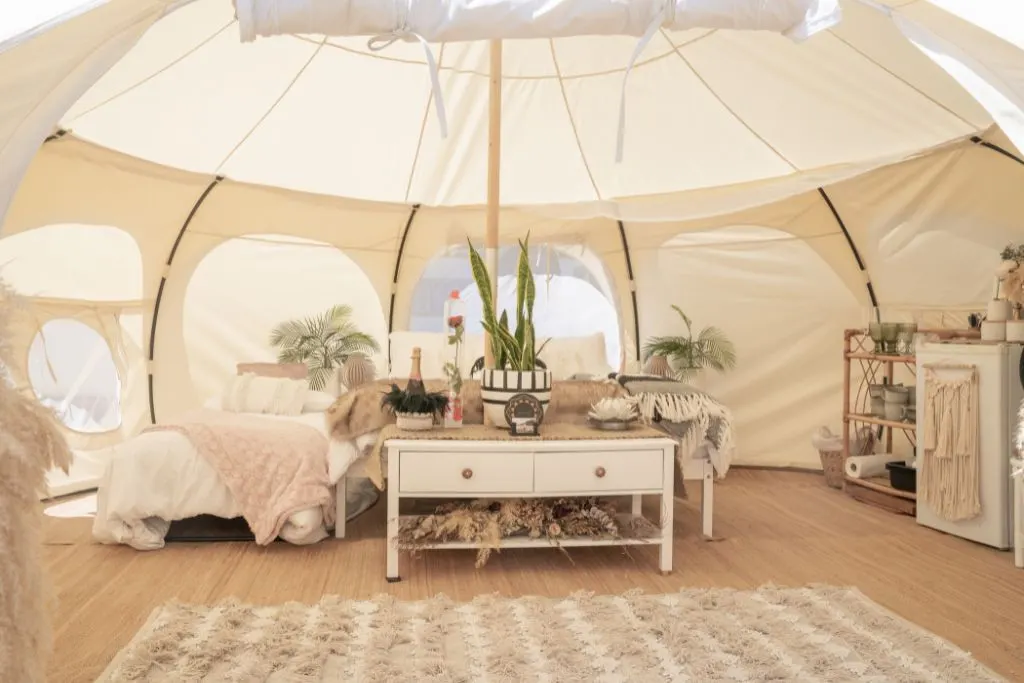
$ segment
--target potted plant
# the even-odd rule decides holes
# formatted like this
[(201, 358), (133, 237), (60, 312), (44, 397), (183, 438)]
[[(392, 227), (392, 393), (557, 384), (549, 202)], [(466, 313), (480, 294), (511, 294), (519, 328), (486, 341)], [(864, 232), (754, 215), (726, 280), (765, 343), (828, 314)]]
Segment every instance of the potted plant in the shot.
[(720, 329), (712, 326), (702, 329), (695, 339), (693, 335), (692, 321), (677, 305), (671, 306), (682, 319), (686, 327), (686, 336), (664, 336), (651, 338), (644, 347), (645, 360), (659, 356), (667, 359), (676, 378), (680, 380), (689, 379), (705, 367), (721, 372), (734, 368), (736, 361), (736, 353), (733, 344)]
[(397, 384), (392, 384), (390, 390), (383, 395), (381, 402), (382, 409), (396, 416), (396, 423), (399, 429), (414, 431), (423, 431), (432, 429), (435, 422), (443, 416), (447, 408), (449, 400), (447, 395), (442, 392), (429, 392), (398, 388)]
[(372, 336), (359, 330), (351, 319), (353, 311), (349, 305), (335, 305), (319, 315), (303, 319), (293, 319), (279, 324), (270, 332), (270, 345), (278, 349), (278, 363), (304, 363), (308, 369), (308, 382), (311, 389), (319, 391), (324, 389), (328, 381), (339, 367), (352, 355), (360, 353), (380, 352), (380, 345)]
[(544, 345), (537, 346), (533, 315), (536, 290), (533, 274), (529, 266), (528, 237), (519, 241), (520, 251), (517, 267), (515, 329), (510, 328), (509, 312), (504, 309), (498, 317), (495, 311), (495, 293), (491, 288), (491, 280), (485, 264), (479, 253), (469, 243), (469, 254), (472, 273), (480, 294), (482, 305), (482, 326), (489, 335), (494, 367), (484, 369), (481, 381), (481, 392), (485, 414), (496, 426), (509, 427), (505, 414), (505, 407), (512, 396), (523, 393), (530, 394), (539, 400), (545, 412), (551, 397), (551, 372), (538, 363), (538, 356)]

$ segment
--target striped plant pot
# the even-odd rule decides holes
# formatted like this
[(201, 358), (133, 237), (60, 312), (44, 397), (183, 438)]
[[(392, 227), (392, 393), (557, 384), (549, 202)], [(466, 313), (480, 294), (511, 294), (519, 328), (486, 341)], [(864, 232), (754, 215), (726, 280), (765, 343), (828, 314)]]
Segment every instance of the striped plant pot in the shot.
[(484, 369), (481, 381), (481, 392), (484, 410), (495, 426), (509, 427), (505, 414), (505, 408), (510, 398), (518, 394), (527, 393), (538, 399), (546, 413), (551, 397), (552, 376), (548, 370), (522, 371)]

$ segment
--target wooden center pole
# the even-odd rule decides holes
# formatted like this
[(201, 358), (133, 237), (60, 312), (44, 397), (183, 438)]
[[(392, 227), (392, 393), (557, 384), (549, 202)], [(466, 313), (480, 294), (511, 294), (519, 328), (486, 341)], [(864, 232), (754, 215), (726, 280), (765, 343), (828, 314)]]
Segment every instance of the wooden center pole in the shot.
[[(501, 136), (502, 72), (502, 41), (493, 39), (490, 43), (489, 115), (488, 139), (487, 196), (485, 258), (490, 277), (494, 308), (497, 313), (498, 252), (499, 232)], [(484, 344), (485, 354), (485, 368), (494, 368), (495, 359), (491, 346), (490, 335), (485, 332)], [(485, 413), (485, 426), (491, 424)]]

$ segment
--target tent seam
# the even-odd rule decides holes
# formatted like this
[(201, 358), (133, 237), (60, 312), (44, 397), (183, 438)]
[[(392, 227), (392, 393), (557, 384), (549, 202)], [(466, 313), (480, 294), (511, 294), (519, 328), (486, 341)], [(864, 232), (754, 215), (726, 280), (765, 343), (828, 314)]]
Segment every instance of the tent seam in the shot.
[(774, 154), (794, 171), (799, 172), (803, 170), (794, 164), (774, 146), (758, 133), (730, 106), (717, 93), (682, 53), (681, 46), (677, 47), (672, 42), (665, 29), (661, 29), (662, 34), (672, 47), (675, 53), (705, 88), (726, 110), (738, 122)]
[(284, 89), (267, 110), (256, 122), (243, 137), (230, 151), (227, 155), (216, 168), (215, 173), (221, 173), (224, 166), (266, 120), (283, 100), (291, 90), (312, 62), (320, 52), (327, 39), (326, 35), (320, 43)]
[[(29, 120), (33, 118), (40, 107), (47, 98), (44, 97), (35, 103), (27, 113), (21, 118), (8, 136), (6, 140), (0, 141), (0, 154), (6, 152), (12, 141), (18, 138), (22, 129)], [(106, 44), (97, 46), (89, 52), (85, 59), (69, 72), (58, 78), (51, 88), (51, 92), (56, 90), (78, 72), (79, 68), (87, 61), (95, 56)], [(134, 16), (132, 20), (124, 22), (119, 34), (131, 29), (150, 15), (151, 10), (139, 15)], [(159, 18), (154, 18), (148, 25), (146, 30), (152, 27)]]
[(555, 49), (553, 39), (548, 39), (552, 60), (566, 112), (581, 160), (584, 166), (598, 202), (604, 199), (599, 188), (583, 148), (576, 123), (570, 107)]
[(75, 122), (138, 88), (177, 65), (203, 48), (235, 24), (237, 20), (232, 20), (189, 50), (156, 71), (148, 75), (139, 81), (118, 92), (97, 104), (74, 116), (65, 126), (71, 127)]
[[(971, 130), (975, 131), (979, 130), (978, 126), (966, 119), (951, 108), (932, 97), (919, 88), (881, 64), (866, 54), (847, 40), (837, 34), (833, 30), (829, 30), (828, 33), (849, 49), (878, 68), (923, 97), (930, 102), (937, 106), (968, 126)], [(959, 89), (963, 90), (962, 85)]]
[[(428, 93), (427, 99), (425, 104), (414, 156), (410, 170), (405, 193), (405, 202), (409, 201), (412, 186), (415, 178), (415, 174), (429, 116), (431, 103), (434, 97), (440, 97), (441, 93), (434, 93), (432, 89)], [(440, 71), (443, 60), (446, 43), (441, 43), (438, 58), (438, 70)]]

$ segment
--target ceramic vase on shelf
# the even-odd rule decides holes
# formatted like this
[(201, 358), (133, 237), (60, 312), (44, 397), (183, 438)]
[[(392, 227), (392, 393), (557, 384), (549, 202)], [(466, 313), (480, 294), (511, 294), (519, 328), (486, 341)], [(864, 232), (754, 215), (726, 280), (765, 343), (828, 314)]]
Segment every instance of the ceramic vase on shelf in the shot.
[(444, 321), (448, 345), (452, 355), (450, 360), (445, 364), (445, 371), (448, 382), (448, 393), (449, 403), (444, 416), (444, 428), (460, 428), (463, 423), (462, 382), (461, 370), (462, 366), (462, 355), (464, 342), (465, 308), (458, 290), (452, 290), (444, 305)]
[(1011, 342), (1024, 342), (1024, 322), (1021, 318), (1022, 313), (1020, 305), (1014, 304), (1012, 311), (1012, 315), (1010, 319), (1005, 322), (1005, 340)]

